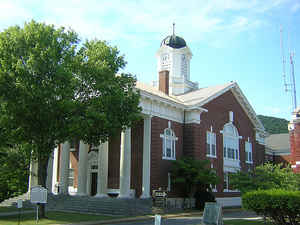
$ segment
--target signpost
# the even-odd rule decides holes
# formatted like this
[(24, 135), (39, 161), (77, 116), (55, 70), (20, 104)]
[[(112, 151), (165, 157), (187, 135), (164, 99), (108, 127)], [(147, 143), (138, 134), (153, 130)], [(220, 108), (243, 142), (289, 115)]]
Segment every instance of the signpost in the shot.
[(155, 215), (155, 225), (161, 225), (161, 215)]
[(17, 205), (18, 211), (19, 212), (18, 215), (18, 225), (20, 225), (21, 211), (21, 210), (23, 206), (23, 204), (22, 199), (18, 199), (17, 201)]
[(36, 204), (37, 213), (36, 214), (36, 223), (38, 223), (38, 219), (39, 219), (38, 215), (39, 211), (38, 213), (39, 204), (41, 203), (43, 204), (47, 203), (47, 189), (43, 187), (39, 186), (35, 186), (31, 188), (30, 197), (30, 199), (31, 203)]
[(204, 213), (203, 218), (203, 225), (223, 225), (223, 221), (222, 208), (220, 204), (212, 202), (206, 202), (205, 205)]
[(155, 206), (158, 207), (163, 207), (161, 208), (165, 207), (165, 205), (167, 194), (165, 191), (159, 190), (155, 190), (154, 192)]

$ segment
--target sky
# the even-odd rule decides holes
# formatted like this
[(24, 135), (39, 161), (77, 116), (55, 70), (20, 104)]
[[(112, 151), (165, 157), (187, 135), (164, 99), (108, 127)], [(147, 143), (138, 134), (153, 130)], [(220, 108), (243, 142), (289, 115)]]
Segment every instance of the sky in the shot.
[(283, 74), (282, 51), (280, 44), (280, 26), (282, 26), (283, 51), (286, 59), (286, 71), (287, 83), (291, 84), (290, 76), (291, 70), (289, 55), (291, 51), (295, 52), (294, 61), (295, 80), (298, 102), (300, 106), (300, 64), (297, 59), (300, 54), (300, 0), (170, 0), (166, 1), (158, 0), (87, 0), (83, 1), (77, 0), (0, 0), (0, 32), (11, 26), (17, 25), (22, 26), (31, 19), (60, 27), (71, 28), (77, 32), (82, 40), (95, 39), (106, 40), (110, 45), (119, 47), (120, 54), (124, 55), (127, 62), (124, 72), (129, 72), (136, 76), (139, 81), (149, 83), (157, 79), (157, 63), (155, 55), (160, 46), (160, 42), (168, 35), (172, 34), (172, 24), (175, 23), (175, 34), (184, 38), (193, 55), (191, 62), (191, 81), (198, 82), (200, 88), (227, 83), (231, 81), (236, 81), (257, 114), (282, 118), (290, 120), (293, 107), (291, 92), (285, 92)]

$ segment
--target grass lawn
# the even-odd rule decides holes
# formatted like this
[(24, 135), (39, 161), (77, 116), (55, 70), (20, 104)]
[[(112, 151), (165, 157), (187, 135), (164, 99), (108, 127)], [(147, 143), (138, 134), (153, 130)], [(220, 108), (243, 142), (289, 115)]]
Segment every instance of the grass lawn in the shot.
[[(39, 225), (60, 224), (77, 223), (75, 222), (92, 221), (98, 220), (113, 219), (117, 217), (97, 215), (74, 213), (61, 212), (51, 211), (52, 212), (47, 212), (46, 216), (47, 214), (48, 219), (45, 219), (39, 220)], [(16, 215), (12, 216), (6, 216), (0, 217), (0, 225), (14, 225), (18, 224), (18, 217), (19, 216)], [(29, 213), (31, 214), (23, 214), (21, 218), (21, 223), (19, 224), (26, 225), (31, 225), (36, 224), (35, 214)]]
[(247, 220), (239, 219), (237, 220), (224, 220), (224, 225), (271, 225), (271, 223), (267, 223), (265, 224), (263, 220)]
[[(13, 212), (18, 212), (18, 208), (11, 206), (0, 206), (0, 213)], [(36, 210), (33, 208), (22, 208), (23, 211), (30, 210)]]

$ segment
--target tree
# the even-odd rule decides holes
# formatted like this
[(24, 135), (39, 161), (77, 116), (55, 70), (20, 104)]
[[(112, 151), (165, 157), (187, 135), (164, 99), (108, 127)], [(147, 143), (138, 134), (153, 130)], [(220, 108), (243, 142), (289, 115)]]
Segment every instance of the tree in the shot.
[[(0, 127), (4, 134), (9, 134), (16, 143), (26, 142), (33, 147), (31, 151), (33, 156), (38, 160), (38, 183), (44, 187), (46, 183), (48, 159), (56, 144), (75, 139), (83, 140), (86, 144), (98, 144), (105, 141), (111, 136), (128, 126), (132, 126), (135, 120), (140, 119), (139, 93), (134, 90), (136, 80), (131, 74), (122, 74), (116, 75), (125, 65), (124, 57), (119, 55), (117, 48), (109, 46), (106, 42), (97, 40), (81, 42), (74, 31), (32, 21), (25, 24), (23, 28), (16, 26), (10, 27), (0, 33)], [(42, 205), (41, 216), (46, 216)]]
[(4, 147), (0, 149), (0, 202), (8, 198), (16, 196), (26, 192), (27, 190), (29, 170), (29, 163), (30, 159), (28, 151), (24, 150), (29, 146), (23, 145), (17, 145), (12, 148), (10, 147)]
[(192, 197), (197, 190), (202, 192), (207, 190), (207, 189), (211, 190), (211, 186), (218, 184), (218, 179), (215, 170), (210, 168), (210, 162), (207, 160), (197, 160), (187, 157), (188, 158), (183, 158), (172, 162), (171, 172), (172, 182), (175, 184), (179, 184), (181, 188), (184, 201), (186, 197)]
[(274, 117), (259, 115), (258, 114), (259, 121), (260, 119), (262, 123), (268, 133), (273, 134), (288, 133), (288, 125), (289, 121), (288, 120)]
[(252, 171), (247, 172), (239, 171), (236, 173), (230, 175), (230, 182), (233, 187), (234, 188), (239, 190), (243, 193), (256, 190), (280, 189), (289, 190), (299, 190), (300, 186), (300, 175), (294, 173), (290, 167), (283, 167), (282, 164), (276, 164), (266, 163), (266, 164), (258, 166)]

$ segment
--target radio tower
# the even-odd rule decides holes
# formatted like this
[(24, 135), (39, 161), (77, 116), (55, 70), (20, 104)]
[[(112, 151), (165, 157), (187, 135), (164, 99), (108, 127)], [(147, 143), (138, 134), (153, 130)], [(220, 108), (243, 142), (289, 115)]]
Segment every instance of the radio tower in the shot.
[(283, 42), (283, 29), (281, 25), (280, 27), (280, 39), (282, 58), (283, 69), (283, 73), (284, 87), (286, 92), (291, 92), (292, 96), (293, 107), (292, 111), (293, 111), (297, 108), (296, 91), (295, 79), (294, 68), (294, 60), (295, 52), (291, 51), (290, 51), (289, 55), (290, 59), (290, 68), (291, 66), (290, 72), (291, 70), (290, 79), (290, 83), (287, 83), (285, 67), (286, 66), (286, 62), (285, 58)]

